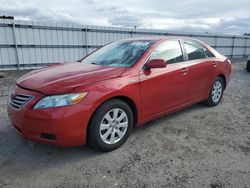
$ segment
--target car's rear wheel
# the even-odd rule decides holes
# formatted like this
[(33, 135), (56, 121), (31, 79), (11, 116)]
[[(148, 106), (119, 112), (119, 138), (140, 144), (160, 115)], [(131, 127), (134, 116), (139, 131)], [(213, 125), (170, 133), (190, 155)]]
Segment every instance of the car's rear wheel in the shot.
[(123, 101), (119, 99), (113, 99), (106, 102), (97, 109), (93, 116), (89, 126), (89, 140), (91, 145), (95, 148), (102, 151), (110, 151), (115, 149), (121, 146), (126, 141), (129, 136), (133, 126), (133, 114), (131, 109), (129, 105)]
[(209, 106), (214, 106), (218, 105), (221, 101), (223, 96), (224, 87), (224, 82), (222, 78), (221, 77), (217, 77), (213, 83), (212, 87), (210, 91), (210, 93), (208, 99), (204, 102)]

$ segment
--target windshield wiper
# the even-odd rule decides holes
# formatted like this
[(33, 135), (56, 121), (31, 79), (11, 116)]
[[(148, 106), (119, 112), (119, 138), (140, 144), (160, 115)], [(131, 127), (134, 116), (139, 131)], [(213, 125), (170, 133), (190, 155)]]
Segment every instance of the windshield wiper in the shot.
[(96, 65), (100, 65), (94, 62), (90, 63)]

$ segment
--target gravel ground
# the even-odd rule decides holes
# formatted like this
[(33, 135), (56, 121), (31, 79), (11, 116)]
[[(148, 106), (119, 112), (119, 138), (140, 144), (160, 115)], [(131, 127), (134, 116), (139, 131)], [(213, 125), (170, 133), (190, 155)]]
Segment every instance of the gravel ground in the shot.
[(13, 84), (16, 79), (26, 72), (22, 71), (13, 71), (5, 73), (6, 78), (0, 78), (0, 188), (11, 187), (133, 187), (209, 187), (213, 188), (226, 187), (235, 187), (250, 188), (250, 74), (244, 70), (245, 60), (235, 60), (233, 64), (233, 75), (229, 87), (226, 89), (222, 103), (216, 107), (211, 108), (198, 104), (186, 109), (151, 122), (142, 127), (135, 130), (126, 143), (120, 148), (110, 153), (102, 153), (95, 151), (88, 147), (60, 148), (36, 143), (22, 139), (10, 125), (6, 111), (6, 94), (9, 86)]

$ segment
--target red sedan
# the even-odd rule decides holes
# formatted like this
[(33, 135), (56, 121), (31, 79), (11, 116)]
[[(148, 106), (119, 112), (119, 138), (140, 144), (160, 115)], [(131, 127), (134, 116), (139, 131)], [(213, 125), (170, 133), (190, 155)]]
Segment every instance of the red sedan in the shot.
[(33, 71), (18, 79), (8, 102), (8, 112), (9, 118), (16, 130), (25, 138), (36, 141), (61, 146), (76, 146), (88, 143), (99, 150), (108, 151), (118, 148), (127, 140), (134, 126), (140, 126), (149, 121), (199, 102), (203, 101), (210, 106), (215, 106), (220, 103), (224, 90), (229, 82), (231, 73), (231, 61), (203, 42), (189, 38), (169, 37), (153, 39), (148, 38), (123, 40), (111, 43), (90, 54), (78, 62), (62, 64)]

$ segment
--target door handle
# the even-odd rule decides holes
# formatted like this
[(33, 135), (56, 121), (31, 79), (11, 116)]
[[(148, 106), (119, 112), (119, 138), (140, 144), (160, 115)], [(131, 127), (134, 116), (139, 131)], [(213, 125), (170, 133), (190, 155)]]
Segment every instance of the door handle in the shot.
[(184, 75), (186, 75), (188, 71), (188, 68), (181, 68), (180, 72)]
[(212, 65), (214, 68), (217, 66), (217, 62), (215, 61), (214, 62), (213, 60)]

